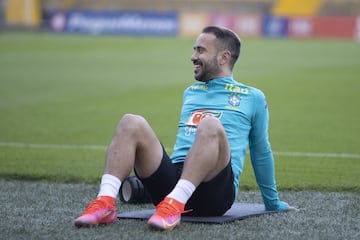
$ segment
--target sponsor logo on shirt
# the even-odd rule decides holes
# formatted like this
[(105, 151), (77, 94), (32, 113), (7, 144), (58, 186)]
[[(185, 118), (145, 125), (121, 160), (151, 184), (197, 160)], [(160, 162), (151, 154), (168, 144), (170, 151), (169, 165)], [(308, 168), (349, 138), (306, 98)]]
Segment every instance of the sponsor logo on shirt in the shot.
[(188, 126), (197, 127), (202, 119), (206, 118), (211, 116), (220, 119), (222, 115), (222, 112), (215, 111), (211, 110), (198, 110), (196, 111), (191, 113), (189, 118), (186, 124), (186, 126)]

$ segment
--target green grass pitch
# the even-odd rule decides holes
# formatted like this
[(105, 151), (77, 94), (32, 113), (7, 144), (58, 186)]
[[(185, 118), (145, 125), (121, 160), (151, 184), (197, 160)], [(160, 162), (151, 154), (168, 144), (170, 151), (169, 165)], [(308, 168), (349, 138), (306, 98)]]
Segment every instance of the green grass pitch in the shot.
[[(179, 230), (169, 233), (148, 233), (145, 222), (127, 221), (104, 228), (77, 230), (72, 226), (72, 221), (83, 209), (87, 201), (95, 196), (103, 168), (106, 148), (112, 137), (116, 125), (122, 115), (129, 112), (143, 115), (150, 122), (159, 138), (170, 152), (174, 143), (183, 90), (193, 82), (193, 68), (190, 60), (194, 38), (139, 38), (112, 36), (84, 36), (37, 33), (12, 33), (2, 32), (0, 37), (0, 179), (1, 222), (0, 231), (5, 239), (87, 239), (103, 238), (142, 239), (358, 239), (360, 215), (359, 204), (360, 134), (360, 78), (360, 46), (358, 42), (339, 40), (329, 40), (243, 39), (241, 56), (234, 72), (235, 79), (246, 84), (259, 88), (265, 92), (270, 110), (270, 138), (275, 156), (277, 183), (282, 199), (301, 207), (301, 212), (261, 217), (237, 222), (225, 226), (182, 224)], [(248, 158), (241, 179), (239, 201), (261, 202)], [(123, 206), (122, 210), (134, 209), (139, 206)], [(42, 180), (29, 182), (22, 180)]]
[[(15, 147), (6, 145), (12, 143), (67, 145), (91, 145), (108, 146), (117, 122), (123, 114), (129, 112), (144, 115), (153, 127), (159, 138), (171, 152), (174, 142), (183, 89), (193, 82), (193, 68), (190, 60), (194, 39), (162, 38), (137, 38), (108, 36), (104, 37), (68, 36), (61, 35), (8, 33), (0, 35), (0, 146), (0, 176), (5, 178), (42, 179), (57, 181), (74, 181), (97, 182), (102, 172), (106, 149), (93, 150), (81, 149)], [(343, 190), (360, 191), (359, 175), (360, 169), (359, 149), (360, 117), (360, 80), (360, 44), (352, 41), (292, 40), (275, 39), (269, 40), (258, 40), (244, 39), (242, 43), (241, 55), (234, 72), (235, 79), (263, 90), (267, 96), (270, 112), (270, 138), (274, 152), (282, 152), (354, 154), (353, 158), (317, 156), (275, 156), (278, 185), (280, 189), (309, 189), (342, 191)], [(250, 162), (246, 161), (245, 171), (241, 179), (241, 188), (256, 189)]]

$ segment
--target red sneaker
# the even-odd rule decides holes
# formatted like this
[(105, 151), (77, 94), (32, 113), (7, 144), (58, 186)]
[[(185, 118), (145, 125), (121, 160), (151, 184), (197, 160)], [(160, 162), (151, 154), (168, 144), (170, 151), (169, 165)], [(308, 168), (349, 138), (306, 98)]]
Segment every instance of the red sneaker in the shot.
[(111, 197), (106, 196), (102, 196), (98, 197), (89, 203), (83, 214), (74, 221), (75, 226), (79, 228), (82, 227), (92, 227), (96, 226), (100, 224), (105, 224), (112, 223), (117, 221), (117, 217), (115, 207), (115, 199)]
[(161, 231), (166, 230), (171, 230), (173, 229), (180, 224), (181, 216), (182, 213), (188, 212), (189, 211), (184, 211), (185, 204), (182, 203), (175, 200), (176, 199), (166, 197), (165, 199), (156, 206), (156, 211), (148, 221), (148, 226), (150, 230), (157, 230)]

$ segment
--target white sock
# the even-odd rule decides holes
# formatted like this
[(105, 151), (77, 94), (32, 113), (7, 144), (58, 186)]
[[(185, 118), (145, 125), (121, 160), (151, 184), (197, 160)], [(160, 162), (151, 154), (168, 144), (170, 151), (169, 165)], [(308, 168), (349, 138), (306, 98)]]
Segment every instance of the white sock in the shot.
[(173, 190), (172, 191), (167, 197), (168, 197), (172, 198), (180, 202), (185, 204), (191, 196), (193, 192), (194, 192), (196, 187), (189, 181), (184, 179), (180, 179)]
[(98, 196), (108, 196), (112, 197), (116, 199), (121, 185), (121, 180), (116, 177), (112, 175), (108, 174), (104, 174), (102, 177), (99, 191)]

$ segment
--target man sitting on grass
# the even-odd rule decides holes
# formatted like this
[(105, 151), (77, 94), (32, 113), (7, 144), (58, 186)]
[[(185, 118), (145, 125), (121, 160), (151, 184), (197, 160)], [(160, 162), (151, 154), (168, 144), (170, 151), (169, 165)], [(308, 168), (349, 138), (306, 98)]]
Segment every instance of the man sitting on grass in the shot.
[(125, 114), (120, 121), (108, 150), (105, 166), (97, 198), (88, 205), (83, 214), (75, 220), (75, 226), (84, 227), (115, 222), (117, 218), (115, 202), (122, 182), (133, 170), (149, 193), (157, 210), (148, 221), (148, 228), (156, 230), (171, 230), (180, 224), (181, 214), (187, 214), (195, 216), (221, 216), (231, 207), (238, 193), (240, 175), (242, 171), (247, 148), (249, 145), (251, 161), (255, 172), (256, 179), (261, 191), (266, 210), (276, 210), (285, 211), (293, 208), (279, 199), (275, 181), (273, 156), (268, 139), (268, 110), (264, 94), (259, 90), (237, 82), (233, 79), (232, 70), (239, 56), (241, 44), (239, 37), (233, 32), (224, 28), (210, 26), (205, 28), (196, 40), (191, 58), (194, 68), (195, 83), (185, 90), (176, 142), (171, 157), (169, 157), (152, 129), (144, 118), (137, 115)]

